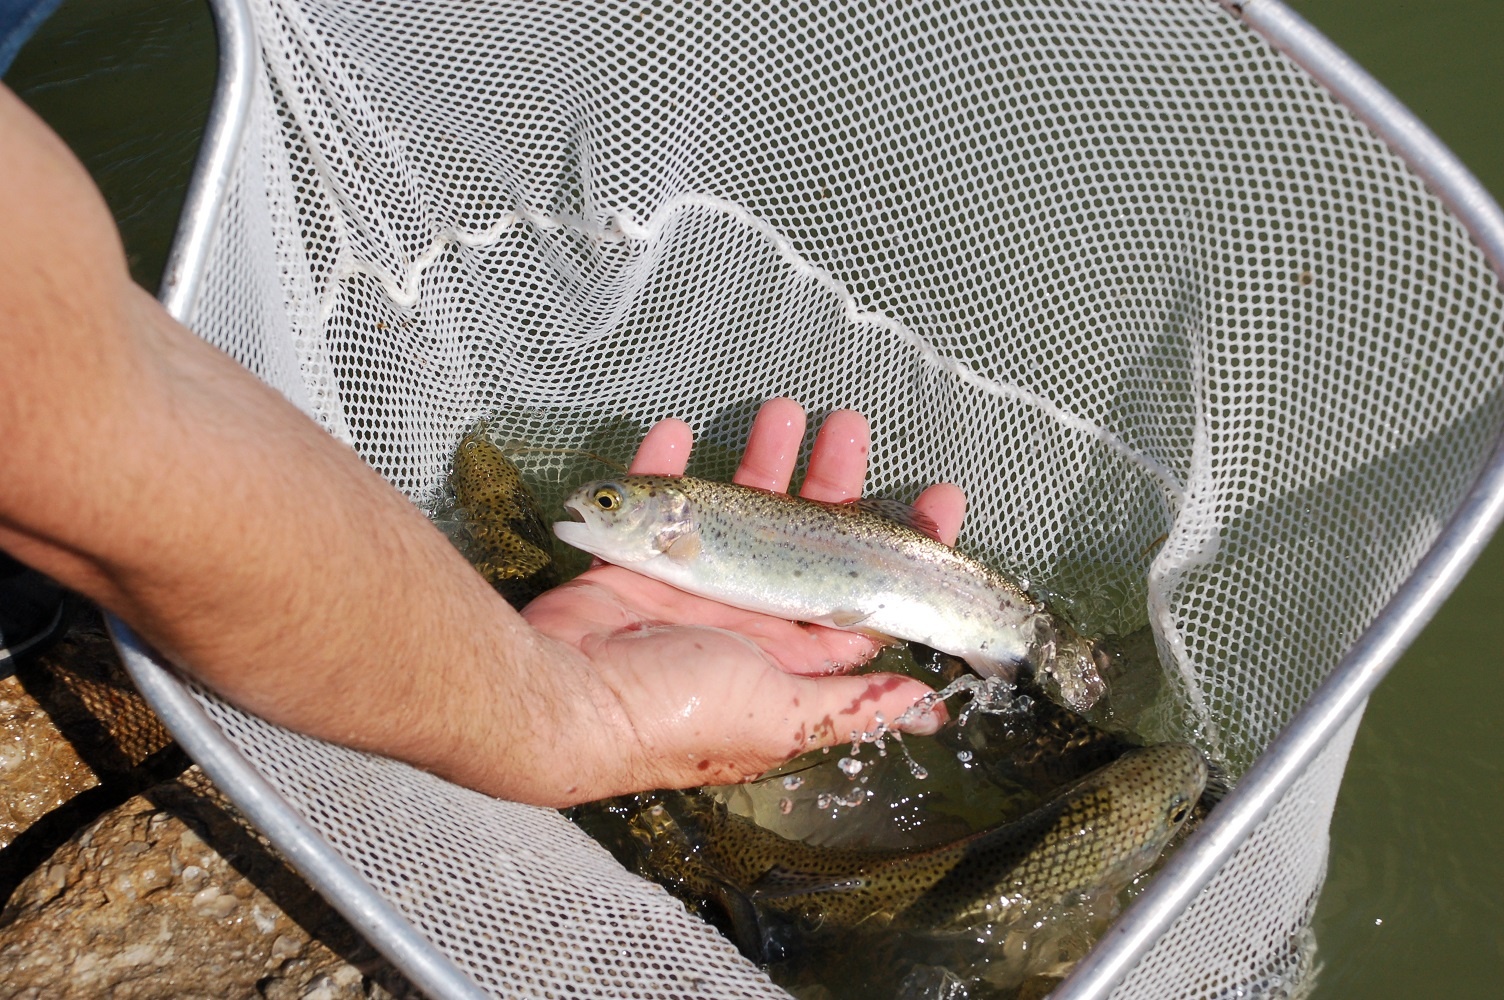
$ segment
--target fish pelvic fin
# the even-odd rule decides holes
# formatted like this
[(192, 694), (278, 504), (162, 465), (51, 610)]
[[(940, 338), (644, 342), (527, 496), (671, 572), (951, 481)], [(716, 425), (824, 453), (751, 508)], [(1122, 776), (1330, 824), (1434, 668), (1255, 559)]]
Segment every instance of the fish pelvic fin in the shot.
[(803, 872), (775, 865), (756, 880), (749, 888), (749, 895), (754, 899), (777, 899), (816, 894), (847, 891), (864, 887), (867, 881), (861, 875), (843, 876), (834, 876), (828, 873)]
[(828, 620), (833, 627), (844, 629), (854, 629), (872, 616), (870, 612), (852, 609), (837, 609), (828, 616)]

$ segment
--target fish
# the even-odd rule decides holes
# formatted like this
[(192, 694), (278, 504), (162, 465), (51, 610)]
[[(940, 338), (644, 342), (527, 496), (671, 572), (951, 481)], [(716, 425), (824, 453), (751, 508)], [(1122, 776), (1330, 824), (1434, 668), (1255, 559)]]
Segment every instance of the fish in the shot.
[(639, 836), (656, 856), (649, 869), (690, 891), (718, 898), (730, 888), (755, 904), (794, 918), (813, 930), (853, 930), (866, 926), (896, 927), (932, 932), (973, 932), (982, 927), (1007, 922), (1019, 910), (1054, 906), (1078, 897), (1119, 891), (1149, 867), (1191, 816), (1209, 775), (1202, 752), (1187, 744), (1167, 743), (1128, 751), (1021, 818), (938, 847), (915, 850), (856, 850), (814, 847), (782, 838), (733, 813), (709, 795), (687, 795), (651, 804), (638, 819)]
[(749, 611), (922, 644), (962, 658), (979, 675), (1014, 680), (1022, 667), (1031, 670), (1051, 697), (1077, 712), (1091, 709), (1107, 690), (1095, 647), (1008, 577), (933, 537), (936, 529), (921, 512), (898, 501), (868, 498), (832, 504), (739, 485), (688, 477), (630, 475), (583, 484), (563, 502), (569, 519), (555, 523), (554, 534), (567, 544), (680, 589)]
[(1060, 707), (1033, 686), (1020, 686), (1014, 703), (1027, 696), (1027, 710), (1001, 713), (974, 711), (965, 725), (945, 727), (935, 736), (953, 751), (963, 751), (993, 784), (1007, 788), (1019, 788), (1043, 797), (1114, 760), (1142, 743), (1120, 732), (1104, 729), (1078, 714)]
[(908, 977), (939, 974), (995, 989), (1011, 989), (1037, 976), (1058, 976), (1083, 954), (1117, 911), (1122, 891), (1152, 866), (1191, 820), (1209, 774), (1203, 754), (1187, 744), (1162, 744), (1129, 751), (1019, 818), (936, 847), (904, 850), (859, 850), (819, 847), (785, 839), (726, 809), (719, 800), (703, 794), (653, 793), (626, 824), (640, 851), (633, 866), (728, 933), (747, 957), (770, 968), (779, 984), (792, 989), (802, 981), (839, 987), (837, 996), (886, 997)]
[(456, 543), (475, 569), (508, 601), (519, 608), (557, 582), (551, 540), (541, 513), (515, 465), (491, 439), (482, 423), (463, 436), (456, 448), (449, 482), (457, 509), (454, 513), (462, 528)]

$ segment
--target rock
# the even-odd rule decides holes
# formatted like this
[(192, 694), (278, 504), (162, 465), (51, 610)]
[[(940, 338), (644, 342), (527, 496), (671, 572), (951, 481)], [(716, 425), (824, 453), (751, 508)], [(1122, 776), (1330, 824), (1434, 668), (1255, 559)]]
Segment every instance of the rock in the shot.
[[(14, 675), (0, 680), (0, 850), (86, 791), (103, 789), (92, 798), (104, 808), (182, 769), (187, 763), (175, 749), (170, 735), (135, 689), (120, 664), (98, 614), (84, 609), (64, 637), (40, 655), (25, 658)], [(73, 822), (66, 814), (57, 819)]]
[(79, 832), (18, 887), (0, 916), (0, 968), (6, 968), (0, 998), (210, 998), (375, 998), (420, 996), (290, 869), (255, 837), (196, 767), (179, 779), (157, 786), (115, 808)]
[(0, 998), (44, 998), (382, 998), (420, 995), (279, 857), (200, 771), (188, 763), (121, 668), (97, 614), (81, 613), (67, 636), (44, 653), (21, 660), (15, 676), (0, 680), (0, 920)]
[(27, 692), (18, 678), (13, 676), (0, 680), (0, 849), (7, 845), (39, 819), (79, 794), (100, 784), (97, 777), (63, 736), (39, 703)]
[(43, 707), (54, 725), (76, 748), (83, 760), (100, 775), (126, 775), (172, 745), (172, 736), (137, 691), (120, 663), (98, 612), (82, 608), (64, 638), (17, 669), (17, 678)]

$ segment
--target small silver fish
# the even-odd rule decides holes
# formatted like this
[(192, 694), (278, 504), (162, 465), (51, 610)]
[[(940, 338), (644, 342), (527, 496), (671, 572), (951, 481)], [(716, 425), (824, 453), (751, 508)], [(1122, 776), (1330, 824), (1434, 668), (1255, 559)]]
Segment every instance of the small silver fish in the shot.
[(686, 477), (627, 476), (589, 483), (575, 491), (563, 504), (573, 520), (555, 523), (555, 534), (567, 544), (685, 591), (740, 608), (786, 618), (921, 643), (962, 658), (982, 676), (1014, 679), (1020, 666), (1031, 665), (1046, 688), (1077, 712), (1090, 708), (1106, 690), (1090, 645), (1003, 575), (931, 537), (932, 526), (917, 510), (894, 501), (871, 500), (825, 503), (747, 487)]

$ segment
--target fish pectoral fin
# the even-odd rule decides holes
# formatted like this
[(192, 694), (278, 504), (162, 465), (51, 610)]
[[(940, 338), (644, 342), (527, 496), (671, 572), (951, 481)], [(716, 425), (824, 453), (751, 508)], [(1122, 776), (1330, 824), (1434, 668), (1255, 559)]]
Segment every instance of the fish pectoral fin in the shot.
[(691, 562), (701, 554), (702, 548), (701, 536), (697, 530), (677, 536), (663, 552), (674, 562), (684, 564)]
[(854, 509), (869, 513), (920, 532), (939, 541), (939, 529), (933, 519), (913, 506), (897, 500), (882, 498), (856, 498), (844, 502), (842, 506), (849, 506)]
[(800, 872), (775, 865), (749, 886), (749, 895), (754, 899), (774, 899), (813, 894), (844, 891), (861, 888), (865, 885), (865, 879), (860, 876), (841, 877), (823, 873)]
[(869, 914), (856, 922), (850, 929), (855, 930), (879, 930), (891, 926), (896, 916), (892, 911), (880, 910)]

